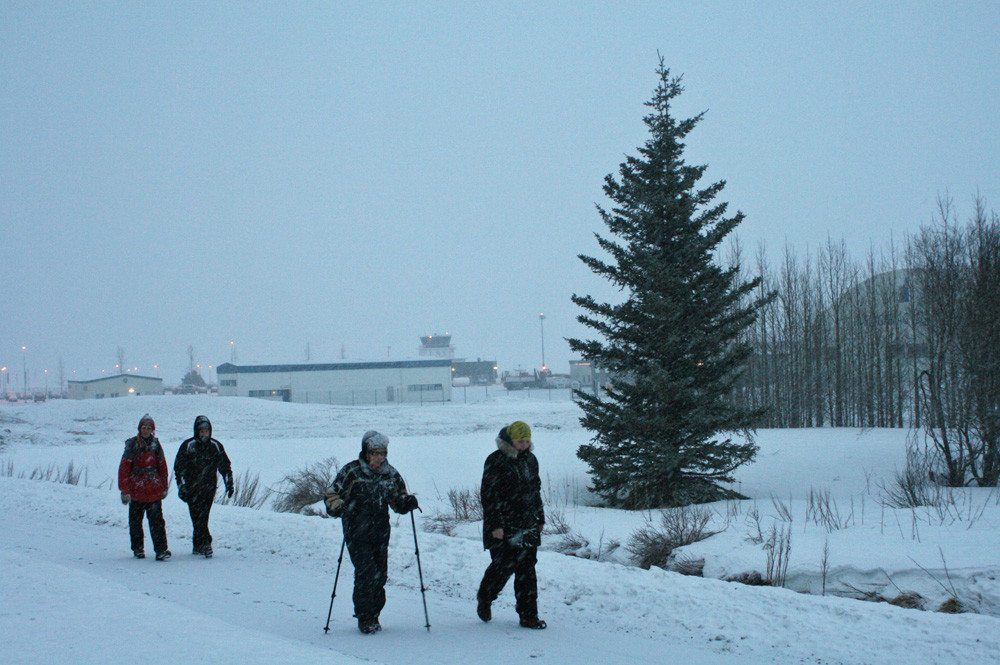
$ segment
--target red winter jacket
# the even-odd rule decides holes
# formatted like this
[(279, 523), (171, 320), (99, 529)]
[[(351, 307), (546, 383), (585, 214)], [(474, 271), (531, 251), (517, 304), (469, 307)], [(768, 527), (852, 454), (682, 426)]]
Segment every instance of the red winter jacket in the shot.
[(119, 468), (118, 480), (120, 490), (130, 496), (132, 500), (142, 502), (153, 502), (161, 500), (169, 485), (168, 466), (161, 446), (155, 437), (148, 443), (137, 436), (126, 441), (124, 453)]

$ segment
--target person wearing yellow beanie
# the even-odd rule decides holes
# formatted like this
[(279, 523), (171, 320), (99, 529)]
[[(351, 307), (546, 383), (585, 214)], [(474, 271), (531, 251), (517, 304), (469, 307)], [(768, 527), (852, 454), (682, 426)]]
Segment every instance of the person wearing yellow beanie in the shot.
[(484, 548), (490, 551), (491, 562), (482, 579), (477, 596), (477, 615), (485, 622), (492, 620), (491, 605), (513, 574), (516, 608), (522, 628), (545, 629), (547, 624), (538, 617), (536, 563), (544, 521), (544, 510), (541, 497), (538, 460), (533, 453), (530, 425), (522, 421), (516, 421), (501, 429), (496, 441), (497, 449), (486, 458), (481, 488), (484, 523), (483, 536)]

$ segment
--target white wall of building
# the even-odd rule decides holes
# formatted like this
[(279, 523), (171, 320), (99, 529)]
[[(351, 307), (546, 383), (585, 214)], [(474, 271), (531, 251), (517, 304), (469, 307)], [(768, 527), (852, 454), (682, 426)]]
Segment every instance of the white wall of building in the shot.
[(145, 395), (163, 395), (163, 380), (158, 378), (127, 374), (120, 375), (85, 381), (67, 381), (68, 397), (72, 399), (96, 399)]
[(238, 366), (228, 363), (216, 367), (220, 396), (245, 396), (294, 402), (351, 405), (397, 403), (417, 403), (451, 401), (451, 362), (446, 359), (420, 359), (422, 360), (348, 363)]

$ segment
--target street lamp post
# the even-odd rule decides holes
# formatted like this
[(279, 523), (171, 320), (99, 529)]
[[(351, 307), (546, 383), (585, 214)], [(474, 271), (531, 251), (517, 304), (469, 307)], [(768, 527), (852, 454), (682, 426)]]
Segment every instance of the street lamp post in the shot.
[(23, 395), (26, 400), (28, 394), (27, 381), (26, 358), (26, 346), (22, 346), (23, 372)]
[(541, 334), (541, 346), (542, 368), (544, 371), (546, 368), (545, 358), (544, 337), (544, 323), (545, 317), (544, 313), (540, 313), (539, 315)]

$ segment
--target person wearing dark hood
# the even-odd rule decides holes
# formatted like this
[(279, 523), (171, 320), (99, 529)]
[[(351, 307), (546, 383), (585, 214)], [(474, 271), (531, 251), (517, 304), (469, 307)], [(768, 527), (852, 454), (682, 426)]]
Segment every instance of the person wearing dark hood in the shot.
[(390, 534), (389, 507), (399, 514), (406, 514), (419, 507), (416, 496), (408, 493), (402, 477), (387, 461), (388, 437), (374, 430), (364, 433), (359, 458), (350, 462), (340, 469), (331, 488), (326, 492), (325, 501), (327, 513), (333, 517), (341, 517), (345, 542), (355, 569), (353, 599), (359, 630), (367, 634), (380, 631), (379, 615), (385, 603), (385, 586), (387, 579), (388, 545)]
[(148, 519), (150, 534), (153, 542), (156, 561), (164, 561), (170, 558), (161, 501), (167, 496), (169, 488), (169, 472), (163, 449), (155, 435), (155, 422), (148, 413), (140, 419), (137, 436), (127, 439), (119, 468), (118, 479), (122, 503), (129, 506), (129, 530), (132, 550), (135, 558), (144, 559), (144, 537), (142, 521), (144, 516)]
[(199, 554), (209, 558), (213, 555), (212, 538), (208, 527), (209, 517), (217, 489), (217, 476), (221, 475), (224, 481), (227, 496), (232, 497), (234, 493), (234, 483), (230, 461), (222, 444), (212, 437), (212, 424), (206, 416), (198, 415), (194, 423), (194, 436), (182, 442), (175, 459), (174, 474), (178, 488), (178, 497), (188, 505), (193, 527), (193, 554)]
[(485, 461), (481, 489), (481, 496), (484, 518), (483, 536), (484, 548), (490, 551), (491, 562), (485, 573), (477, 594), (477, 615), (486, 623), (492, 619), (491, 606), (513, 573), (516, 608), (522, 628), (545, 629), (547, 624), (538, 617), (536, 563), (544, 521), (544, 511), (541, 496), (538, 460), (534, 454), (530, 426), (522, 421), (517, 421), (500, 430), (496, 440), (497, 450), (491, 453)]

